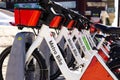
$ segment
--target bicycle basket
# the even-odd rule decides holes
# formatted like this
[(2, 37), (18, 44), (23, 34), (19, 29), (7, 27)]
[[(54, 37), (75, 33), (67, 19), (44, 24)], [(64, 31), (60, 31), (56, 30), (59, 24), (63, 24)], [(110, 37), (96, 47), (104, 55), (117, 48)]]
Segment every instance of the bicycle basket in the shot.
[(67, 28), (70, 30), (74, 28), (72, 27), (74, 27), (76, 23), (75, 20), (70, 20), (67, 25)]
[[(33, 7), (35, 8), (31, 7), (33, 8), (29, 7), (18, 7), (14, 9), (15, 25), (17, 26), (30, 27), (37, 27), (38, 26), (38, 22), (42, 12), (42, 9), (38, 8)], [(21, 5), (20, 4), (20, 6), (21, 6)]]
[(52, 28), (60, 28), (60, 27), (62, 20), (62, 16), (60, 15), (54, 15), (51, 20), (49, 24), (49, 27)]

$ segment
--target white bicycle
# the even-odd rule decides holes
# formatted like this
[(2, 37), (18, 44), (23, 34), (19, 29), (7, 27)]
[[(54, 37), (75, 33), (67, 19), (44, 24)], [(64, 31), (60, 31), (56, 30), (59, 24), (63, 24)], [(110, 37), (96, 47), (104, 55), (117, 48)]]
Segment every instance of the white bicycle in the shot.
[[(87, 79), (91, 80), (95, 79), (106, 80), (117, 80), (117, 79), (114, 75), (105, 64), (101, 59), (96, 53), (98, 52), (96, 51), (90, 51), (92, 49), (88, 49), (91, 47), (89, 46), (90, 47), (83, 46), (87, 49), (91, 52), (93, 53), (91, 55), (87, 50), (87, 54), (85, 54), (90, 56), (85, 60), (83, 59), (79, 53), (79, 52), (76, 48), (74, 42), (73, 43), (72, 38), (70, 39), (68, 39), (69, 37), (67, 36), (68, 42), (69, 43), (70, 43), (72, 50), (73, 48), (74, 53), (75, 54), (73, 54), (76, 61), (77, 61), (78, 65), (85, 64), (82, 68), (82, 71), (80, 66), (78, 69), (74, 70), (70, 70), (67, 65), (63, 56), (62, 53), (61, 53), (56, 41), (52, 35), (49, 34), (51, 34), (50, 29), (50, 27), (54, 27), (59, 28), (59, 26), (47, 26), (46, 24), (42, 24), (41, 27), (41, 28), (38, 35), (35, 40), (30, 46), (30, 47), (26, 53), (26, 62), (25, 62), (27, 66), (28, 64), (29, 66), (29, 64), (33, 58), (32, 53), (34, 53), (35, 50), (36, 52), (36, 50), (41, 44), (43, 40), (45, 40), (50, 50), (50, 51), (54, 58), (61, 72), (65, 78), (67, 80), (89, 80)], [(86, 38), (87, 37), (82, 36), (82, 35), (80, 32), (79, 35), (77, 33), (77, 36), (79, 36), (79, 39), (83, 41), (80, 42), (84, 43), (83, 42), (87, 44), (88, 44), (88, 42)], [(40, 60), (42, 62), (38, 62), (40, 61), (38, 60), (37, 59), (38, 64), (41, 63), (43, 66), (43, 67), (39, 69), (43, 69), (42, 70), (46, 68), (42, 63), (45, 63), (43, 62), (42, 61), (44, 61), (44, 56), (43, 56), (42, 60)], [(63, 25), (61, 31), (61, 33), (64, 29), (65, 30), (64, 34), (69, 33), (67, 29)], [(57, 16), (59, 15), (56, 16), (60, 18), (60, 21), (55, 21), (56, 24), (61, 23), (61, 18), (62, 20), (61, 16)], [(46, 80), (41, 77), (37, 80)], [(37, 20), (35, 19), (37, 17), (35, 17), (33, 18), (31, 19), (33, 20)], [(40, 74), (44, 75), (44, 71), (42, 74), (40, 71)], [(38, 12), (36, 12), (36, 14), (41, 14)], [(43, 55), (44, 54), (40, 53), (39, 55)], [(37, 57), (40, 59), (41, 59), (42, 58)], [(26, 70), (28, 67), (26, 66)], [(52, 5), (52, 4), (53, 3), (49, 4)], [(54, 6), (56, 5), (54, 4), (53, 4)], [(100, 75), (95, 75), (98, 74)], [(36, 55), (38, 55), (37, 53)], [(41, 66), (40, 64), (39, 66)], [(58, 8), (58, 5), (57, 6)]]

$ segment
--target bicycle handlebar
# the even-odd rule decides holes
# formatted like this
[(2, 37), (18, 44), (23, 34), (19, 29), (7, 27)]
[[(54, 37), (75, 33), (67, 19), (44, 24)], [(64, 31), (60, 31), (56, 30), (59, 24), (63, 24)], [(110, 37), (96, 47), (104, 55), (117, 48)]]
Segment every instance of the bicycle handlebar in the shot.
[[(77, 22), (77, 26), (76, 24), (75, 27), (85, 29), (85, 28), (84, 24), (88, 24), (89, 26), (90, 21), (84, 16), (74, 11), (63, 7), (57, 3), (49, 0), (40, 0), (39, 3), (39, 4), (42, 8), (43, 10), (42, 11), (42, 15), (40, 21), (42, 22), (40, 24), (44, 23), (48, 25), (49, 25), (51, 20), (56, 16), (61, 16), (66, 22), (68, 19), (68, 23), (70, 20), (75, 20), (73, 21)], [(65, 24), (62, 22), (60, 22), (64, 25), (68, 25), (66, 24)], [(87, 27), (89, 28), (88, 25)]]
[(56, 13), (66, 15), (70, 14), (74, 19), (82, 19), (86, 22), (91, 23), (93, 22), (89, 22), (91, 21), (84, 16), (70, 9), (65, 8), (61, 6), (61, 5), (56, 2), (55, 2), (48, 0), (41, 0), (39, 3), (43, 8), (49, 11), (50, 11), (50, 8), (53, 8)]

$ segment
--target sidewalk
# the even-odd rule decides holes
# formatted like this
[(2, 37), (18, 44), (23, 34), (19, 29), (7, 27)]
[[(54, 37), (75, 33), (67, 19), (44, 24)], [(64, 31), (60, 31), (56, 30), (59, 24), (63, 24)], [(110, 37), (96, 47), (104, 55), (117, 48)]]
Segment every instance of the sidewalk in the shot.
[(2, 9), (0, 9), (0, 12), (7, 14), (9, 16), (13, 17), (14, 15), (14, 13), (10, 11)]

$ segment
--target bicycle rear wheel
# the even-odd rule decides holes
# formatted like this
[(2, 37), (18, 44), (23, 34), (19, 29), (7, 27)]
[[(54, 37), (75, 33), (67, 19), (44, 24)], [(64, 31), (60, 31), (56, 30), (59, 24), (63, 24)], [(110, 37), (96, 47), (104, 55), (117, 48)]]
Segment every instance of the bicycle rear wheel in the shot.
[[(40, 54), (36, 49), (32, 54), (33, 58), (30, 63), (30, 64), (27, 65), (27, 69), (25, 69), (25, 75), (24, 73), (25, 77), (25, 80), (31, 80), (29, 78), (31, 76), (29, 76), (31, 72), (33, 76), (33, 79), (32, 80), (47, 80), (47, 78), (46, 71), (43, 71), (47, 68), (46, 67), (45, 61), (42, 55), (40, 55)], [(8, 62), (11, 49), (11, 46), (7, 47), (1, 54), (0, 57), (0, 80), (5, 80), (5, 76), (7, 68), (7, 64)], [(38, 66), (36, 66), (37, 63)]]

